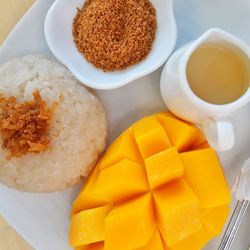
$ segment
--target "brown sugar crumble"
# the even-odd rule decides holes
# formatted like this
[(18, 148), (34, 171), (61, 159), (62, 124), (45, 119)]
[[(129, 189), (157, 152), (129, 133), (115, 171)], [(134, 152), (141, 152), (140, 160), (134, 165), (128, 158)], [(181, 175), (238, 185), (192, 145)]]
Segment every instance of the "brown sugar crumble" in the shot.
[(155, 36), (157, 27), (156, 12), (154, 8), (149, 0), (87, 0), (82, 8), (78, 10), (77, 14), (74, 20), (73, 27), (73, 35), (77, 49), (84, 55), (87, 60), (98, 68), (108, 71), (122, 70), (141, 61), (150, 53)]
[(0, 98), (0, 133), (3, 141), (2, 148), (8, 150), (10, 154), (8, 157), (20, 157), (25, 154), (29, 152), (38, 153), (47, 149), (50, 143), (48, 136), (49, 127), (52, 115), (56, 106), (55, 102), (51, 107), (47, 107), (46, 103), (41, 97), (39, 91), (35, 91), (33, 94), (34, 100), (19, 103), (15, 97), (11, 97), (5, 98), (2, 95)]

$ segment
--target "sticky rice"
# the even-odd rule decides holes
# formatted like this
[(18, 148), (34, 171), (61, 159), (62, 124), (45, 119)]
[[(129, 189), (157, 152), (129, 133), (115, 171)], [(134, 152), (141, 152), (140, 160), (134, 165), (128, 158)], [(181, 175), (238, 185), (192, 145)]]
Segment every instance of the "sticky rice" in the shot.
[(50, 146), (45, 150), (38, 153), (30, 152), (19, 157), (8, 157), (9, 153), (3, 146), (2, 136), (0, 135), (0, 171), (0, 182), (10, 187), (29, 192), (50, 192), (63, 190), (78, 183), (82, 176), (87, 176), (97, 161), (105, 147), (107, 134), (107, 126), (105, 114), (103, 107), (97, 97), (75, 79), (73, 75), (64, 67), (41, 55), (30, 55), (13, 59), (0, 66), (0, 93), (6, 97), (14, 96), (18, 102), (23, 102), (33, 100), (33, 93), (38, 90), (42, 98), (49, 107), (55, 102), (59, 102), (52, 116), (49, 129), (49, 134)]

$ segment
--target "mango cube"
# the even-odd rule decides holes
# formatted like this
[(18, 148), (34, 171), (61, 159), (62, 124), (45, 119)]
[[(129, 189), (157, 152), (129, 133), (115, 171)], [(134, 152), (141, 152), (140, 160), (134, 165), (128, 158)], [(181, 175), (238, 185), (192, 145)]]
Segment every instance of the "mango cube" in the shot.
[(182, 153), (181, 152), (180, 156), (184, 166), (184, 176), (186, 180), (190, 186), (194, 191), (199, 199), (202, 208), (206, 208), (219, 206), (230, 203), (230, 192), (220, 164), (216, 154), (211, 148), (207, 149), (188, 152)]
[(181, 161), (177, 151), (175, 147), (171, 147), (171, 148), (165, 150), (151, 156), (145, 159), (145, 164), (148, 178), (149, 184), (151, 188), (152, 189), (156, 188), (174, 179), (183, 175), (184, 169), (184, 168)]
[(88, 209), (105, 205), (109, 202), (107, 201), (106, 201), (99, 195), (94, 193), (93, 190), (95, 186), (95, 184), (99, 174), (99, 171), (98, 164), (95, 169), (92, 172), (90, 176), (87, 180), (84, 187), (83, 187), (75, 201), (74, 201), (72, 209), (72, 215), (73, 215), (83, 210)]
[(155, 230), (154, 215), (151, 203), (152, 203), (151, 196), (152, 195), (148, 194), (139, 198), (117, 206), (110, 212), (105, 221), (105, 225), (106, 229), (105, 233), (105, 250), (121, 250), (136, 249), (145, 245), (149, 240)]
[(150, 239), (145, 246), (141, 247), (135, 250), (164, 250), (160, 234), (158, 229), (156, 228), (154, 232), (153, 233), (153, 234)]
[(155, 191), (154, 195), (155, 199), (157, 215), (158, 222), (161, 233), (168, 247), (170, 247), (174, 245), (200, 230), (201, 228), (200, 213), (199, 202), (197, 198), (193, 192), (184, 180), (180, 179), (170, 183), (164, 187), (160, 189)]
[(217, 236), (221, 233), (223, 226), (225, 223), (228, 217), (230, 210), (229, 206), (227, 205), (223, 205), (225, 206), (215, 207), (216, 208), (202, 209), (201, 212), (201, 218), (202, 222), (206, 227), (207, 232), (212, 236)]
[(212, 238), (206, 231), (203, 227), (198, 231), (187, 238), (182, 241), (181, 241), (172, 247), (171, 250), (199, 250), (203, 248), (208, 241)]
[(208, 148), (210, 147), (204, 135), (205, 134), (202, 134), (199, 130), (199, 134), (198, 132), (197, 137), (194, 142), (191, 146), (189, 150), (190, 151), (195, 150)]
[(172, 145), (176, 147), (179, 152), (182, 152), (187, 149), (192, 145), (199, 135), (200, 133), (198, 129), (188, 123), (176, 118), (175, 116), (171, 115), (168, 114), (170, 113), (161, 113), (156, 115), (157, 118), (160, 122), (166, 131), (168, 135)]
[(85, 210), (71, 217), (71, 225), (69, 234), (70, 244), (73, 247), (90, 244), (93, 243), (100, 241), (104, 241), (105, 237), (104, 221), (106, 216), (110, 211), (113, 207), (111, 205), (107, 205), (101, 207)]
[(164, 129), (161, 125), (157, 120), (156, 118), (152, 117), (146, 117), (141, 120), (133, 125), (133, 130), (135, 138), (142, 156), (144, 159), (150, 156), (168, 148), (172, 146), (171, 145), (168, 137)]
[(207, 149), (209, 148), (209, 144), (207, 142), (203, 142), (203, 143), (197, 145), (193, 145), (190, 149), (190, 152), (192, 150)]
[(148, 190), (148, 185), (145, 170), (143, 166), (141, 165), (126, 159), (123, 160), (108, 168), (101, 170), (94, 189), (94, 192), (98, 194), (108, 200), (113, 202), (117, 202), (139, 194), (144, 193)]
[(115, 140), (107, 151), (103, 158), (101, 159), (100, 164), (100, 169), (102, 169), (110, 166), (124, 159), (126, 159), (139, 163), (143, 162), (142, 161), (141, 156), (137, 145), (135, 141), (135, 139), (133, 135), (132, 129), (128, 129), (128, 130)]

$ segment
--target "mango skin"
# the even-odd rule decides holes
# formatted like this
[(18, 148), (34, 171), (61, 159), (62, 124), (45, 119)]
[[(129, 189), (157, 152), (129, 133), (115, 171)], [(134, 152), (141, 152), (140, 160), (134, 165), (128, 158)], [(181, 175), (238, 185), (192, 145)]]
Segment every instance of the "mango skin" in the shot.
[(194, 126), (177, 118), (172, 113), (162, 112), (142, 119), (135, 123), (116, 139), (96, 166), (73, 204), (70, 233), (70, 245), (78, 250), (200, 250), (213, 238), (220, 234), (227, 218), (229, 213), (229, 204), (231, 200), (229, 187), (227, 183), (217, 155), (209, 146), (201, 132)]

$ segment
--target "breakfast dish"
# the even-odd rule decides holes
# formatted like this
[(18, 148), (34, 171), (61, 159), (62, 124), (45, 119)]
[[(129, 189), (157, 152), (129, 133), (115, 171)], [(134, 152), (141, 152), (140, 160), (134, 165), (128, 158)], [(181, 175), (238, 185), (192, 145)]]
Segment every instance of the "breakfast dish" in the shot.
[(130, 127), (113, 142), (90, 176), (73, 205), (69, 237), (71, 246), (77, 249), (118, 250), (161, 250), (165, 249), (180, 250), (198, 250), (207, 244), (209, 240), (220, 234), (229, 213), (229, 205), (231, 200), (229, 187), (224, 176), (223, 171), (216, 153), (209, 147), (201, 132), (195, 127), (177, 118), (170, 113), (160, 113), (141, 119)]
[[(0, 195), (1, 201), (0, 212), (36, 250), (69, 250), (67, 233), (70, 219), (74, 225), (72, 242), (77, 245), (76, 250), (98, 250), (106, 248), (104, 241), (108, 240), (110, 248), (122, 250), (119, 244), (132, 244), (131, 250), (135, 247), (139, 250), (162, 250), (165, 241), (172, 248), (190, 250), (198, 249), (220, 233), (228, 214), (229, 190), (216, 155), (200, 134), (198, 142), (190, 148), (186, 145), (179, 147), (183, 141), (196, 137), (195, 129), (182, 130), (175, 124), (172, 132), (167, 131), (171, 147), (167, 144), (166, 136), (160, 136), (160, 143), (146, 143), (149, 137), (151, 141), (159, 135), (163, 129), (156, 129), (144, 136), (141, 129), (136, 141), (139, 146), (139, 158), (127, 159), (124, 154), (133, 155), (126, 140), (130, 136), (124, 136), (125, 146), (121, 147), (115, 141), (91, 174), (73, 206), (72, 217), (69, 218), (72, 202), (78, 191), (77, 187), (53, 194), (26, 194), (0, 185)], [(53, 56), (48, 48), (82, 83), (95, 88), (106, 89), (121, 86), (154, 70), (166, 60), (173, 48), (176, 36), (175, 30), (168, 28), (173, 25), (172, 1), (151, 1), (157, 13), (157, 29), (151, 52), (139, 63), (122, 70), (107, 72), (99, 69), (87, 61), (83, 55), (76, 49), (72, 33), (73, 20), (77, 14), (76, 9), (83, 7), (83, 0), (72, 1), (64, 0), (37, 0), (35, 6), (17, 27), (0, 50), (0, 63), (4, 63), (13, 57), (33, 53), (46, 53)], [(11, 127), (3, 126), (1, 132), (6, 136), (1, 144), (7, 160), (20, 159), (28, 157), (38, 157), (48, 153), (53, 147), (53, 141), (49, 134), (56, 113), (64, 100), (62, 94), (48, 100), (40, 89), (30, 89), (29, 98), (20, 100), (16, 93), (7, 94), (1, 90), (1, 104), (4, 109), (9, 108), (8, 112), (0, 117), (0, 121), (2, 125), (12, 121), (12, 115), (16, 113), (16, 109), (26, 110), (24, 120), (30, 119), (32, 113), (41, 112), (45, 115), (32, 117), (39, 125), (40, 132), (38, 137), (33, 138), (29, 130), (27, 138), (22, 133), (17, 141), (10, 135), (12, 130), (17, 130), (17, 126)], [(217, 5), (211, 5), (211, 1), (174, 1), (179, 33), (177, 47), (194, 40), (210, 27), (220, 27), (250, 42), (247, 29), (240, 21), (243, 17), (249, 20), (249, 7), (241, 1), (223, 0)], [(167, 109), (161, 99), (159, 88), (160, 70), (119, 90), (105, 91), (97, 91), (108, 115), (110, 143), (137, 119)], [(245, 107), (230, 118), (235, 126), (236, 145), (231, 151), (219, 154), (228, 182), (232, 185), (238, 172), (238, 167), (249, 155), (249, 137), (246, 132), (249, 121), (249, 107)], [(247, 216), (233, 249), (246, 249), (249, 245), (249, 216)], [(178, 163), (181, 157), (181, 164), (176, 164), (174, 169), (161, 167), (158, 155), (167, 152), (166, 161)], [(44, 18), (50, 6), (47, 30), (51, 34), (47, 37), (48, 47), (43, 34)], [(158, 216), (149, 217), (152, 211), (151, 192), (156, 198)], [(93, 206), (83, 207), (96, 201), (94, 196), (96, 191), (104, 197), (108, 197), (109, 201), (98, 200)], [(220, 239), (216, 238), (204, 249), (217, 249)], [(103, 237), (103, 218), (107, 218), (108, 229), (108, 238)], [(190, 176), (186, 176), (184, 161), (188, 161), (193, 167)], [(139, 226), (138, 221), (144, 222), (145, 234), (133, 233)], [(112, 162), (118, 154), (122, 155), (122, 164)], [(107, 168), (99, 169), (102, 160), (111, 163)], [(185, 216), (183, 224), (176, 223), (180, 214)], [(146, 170), (149, 174), (142, 178), (138, 169)], [(80, 198), (87, 189), (91, 195), (84, 199)], [(176, 131), (182, 131), (180, 138), (175, 143)], [(122, 176), (128, 175), (128, 178), (118, 178), (121, 169), (125, 169)], [(136, 169), (127, 167), (131, 161), (135, 162)], [(42, 169), (49, 175), (53, 166), (49, 169)], [(72, 109), (67, 109), (67, 116), (71, 116)], [(124, 243), (129, 231), (131, 238)], [(155, 169), (157, 179), (151, 178)], [(98, 190), (90, 184), (92, 179)], [(193, 170), (198, 171), (199, 178), (194, 174)], [(115, 200), (119, 206), (112, 206)], [(160, 239), (163, 233), (165, 235), (164, 240)], [(165, 200), (166, 192), (170, 198)], [(81, 237), (86, 236), (84, 244)], [(163, 150), (158, 153), (158, 146)], [(189, 159), (182, 159), (184, 154)], [(116, 183), (119, 188), (112, 188)], [(195, 209), (190, 213), (190, 206)], [(74, 126), (70, 132), (74, 134)], [(224, 12), (225, 7), (229, 18)], [(234, 11), (238, 7), (240, 11)], [(178, 153), (176, 157), (175, 147)], [(56, 159), (59, 163), (62, 159)], [(159, 224), (156, 230), (155, 224)], [(178, 100), (182, 100), (179, 95)]]
[(31, 192), (48, 192), (59, 191), (78, 183), (82, 176), (87, 176), (105, 147), (107, 132), (106, 118), (103, 107), (96, 96), (78, 82), (66, 68), (41, 55), (30, 55), (22, 57), (15, 58), (0, 66), (0, 142), (1, 146), (0, 155), (0, 182), (10, 187)]

